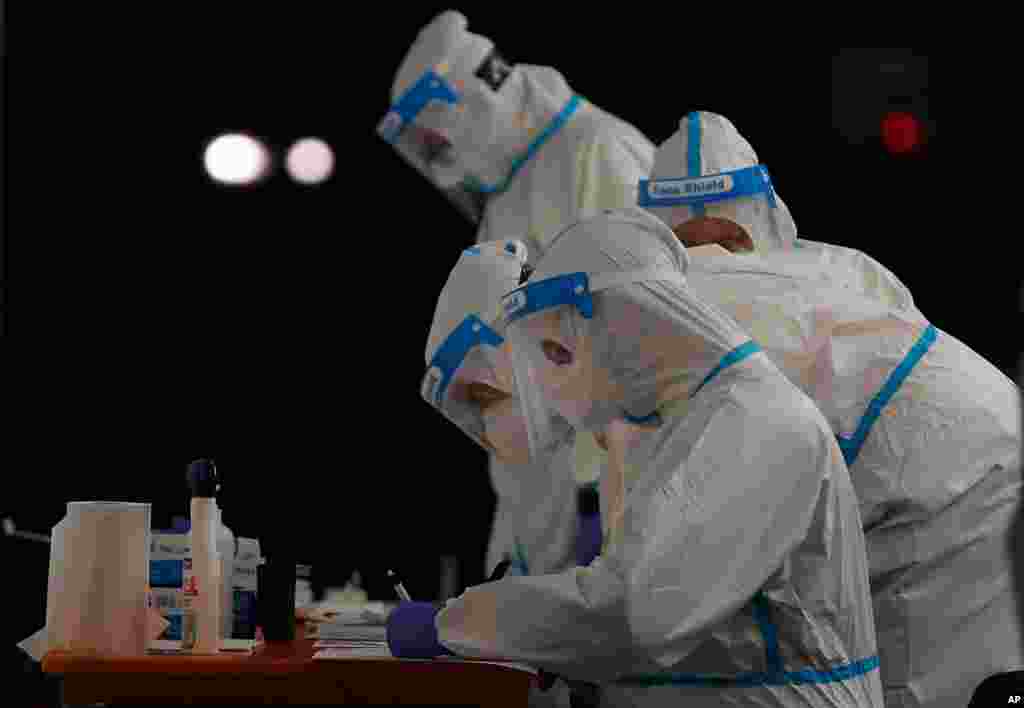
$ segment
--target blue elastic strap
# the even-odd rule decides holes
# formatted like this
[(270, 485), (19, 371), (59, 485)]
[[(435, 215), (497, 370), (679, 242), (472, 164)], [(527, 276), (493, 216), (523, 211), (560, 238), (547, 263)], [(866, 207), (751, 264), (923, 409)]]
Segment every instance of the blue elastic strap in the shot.
[(712, 370), (695, 390), (691, 396), (696, 396), (699, 391), (708, 383), (712, 380), (723, 370), (745, 359), (755, 353), (761, 350), (760, 346), (752, 340), (750, 340), (727, 353)]
[(658, 425), (661, 421), (660, 413), (656, 410), (654, 412), (642, 417), (635, 417), (624, 412), (623, 417), (626, 421), (636, 425)]
[(432, 70), (428, 70), (421, 77), (392, 107), (379, 129), (382, 138), (392, 144), (407, 126), (411, 123), (427, 104), (434, 100), (439, 100), (453, 104), (458, 102), (459, 97), (443, 78)]
[(638, 185), (638, 205), (647, 208), (660, 208), (676, 206), (691, 206), (760, 195), (764, 194), (771, 207), (775, 207), (774, 192), (767, 167), (760, 165), (695, 178), (687, 177), (682, 178), (640, 179)]
[(471, 191), (487, 194), (499, 193), (505, 191), (520, 169), (539, 151), (541, 147), (563, 127), (581, 105), (582, 101), (580, 96), (574, 95), (538, 136), (531, 143), (521, 156), (513, 160), (510, 171), (506, 178), (498, 185), (486, 185), (474, 178), (467, 179), (464, 183), (465, 187)]
[(479, 246), (473, 246), (464, 250), (463, 254), (470, 255), (480, 255), (481, 251)]
[[(699, 113), (695, 111), (688, 114), (688, 141), (687, 152), (688, 168), (687, 173), (689, 177), (694, 178), (701, 177), (701, 151), (702, 135), (700, 117)], [(705, 212), (703, 203), (697, 203), (690, 206), (694, 216), (703, 216)]]
[[(760, 351), (760, 347), (752, 340), (725, 354), (717, 365), (705, 378), (693, 393), (691, 398), (697, 394), (702, 388), (725, 369), (740, 362), (754, 353)], [(624, 411), (623, 417), (626, 421), (638, 425), (660, 425), (661, 420), (660, 413), (657, 410), (643, 417), (632, 416)]]
[(766, 662), (769, 675), (778, 675), (784, 673), (782, 661), (780, 656), (776, 629), (771, 621), (768, 602), (760, 589), (753, 598), (753, 613), (766, 645)]
[(452, 377), (461, 365), (469, 351), (480, 344), (487, 344), (494, 347), (500, 347), (505, 340), (475, 315), (468, 315), (463, 321), (446, 339), (432, 358), (430, 368), (436, 367), (442, 374), (441, 380), (434, 394), (435, 405), (441, 402)]
[(503, 299), (504, 312), (509, 323), (536, 312), (562, 305), (574, 305), (584, 317), (590, 319), (594, 312), (587, 273), (577, 272), (549, 278), (522, 286), (508, 293)]
[(836, 438), (847, 465), (850, 466), (854, 464), (871, 429), (883, 410), (919, 361), (925, 355), (937, 338), (937, 329), (930, 324), (918, 341), (902, 361), (893, 371), (882, 388), (870, 403), (861, 419), (853, 436), (848, 438), (836, 434)]
[[(754, 617), (765, 643), (767, 671), (741, 674), (732, 677), (697, 674), (670, 673), (633, 676), (617, 680), (616, 684), (652, 686), (675, 685), (705, 686), (722, 688), (735, 687), (778, 686), (809, 683), (833, 683), (861, 676), (879, 667), (879, 657), (875, 656), (828, 670), (817, 670), (811, 669), (793, 672), (784, 671), (778, 643), (777, 630), (770, 618), (768, 601), (759, 590), (752, 600)], [(739, 362), (761, 349), (752, 339), (727, 353), (694, 392), (693, 396), (723, 370)]]
[(800, 671), (775, 673), (755, 672), (745, 673), (734, 676), (719, 676), (695, 674), (671, 673), (628, 676), (614, 681), (619, 685), (658, 686), (675, 685), (703, 686), (720, 688), (797, 685), (810, 683), (817, 684), (829, 684), (856, 678), (879, 668), (880, 658), (876, 655), (827, 670), (808, 669)]

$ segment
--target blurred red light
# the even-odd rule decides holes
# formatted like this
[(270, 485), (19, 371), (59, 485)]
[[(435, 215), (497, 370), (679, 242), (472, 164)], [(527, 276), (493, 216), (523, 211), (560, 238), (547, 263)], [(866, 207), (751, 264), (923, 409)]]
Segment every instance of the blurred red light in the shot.
[(922, 146), (923, 132), (921, 122), (912, 114), (901, 112), (890, 112), (883, 118), (881, 130), (883, 143), (889, 152), (895, 154), (905, 154), (914, 152)]

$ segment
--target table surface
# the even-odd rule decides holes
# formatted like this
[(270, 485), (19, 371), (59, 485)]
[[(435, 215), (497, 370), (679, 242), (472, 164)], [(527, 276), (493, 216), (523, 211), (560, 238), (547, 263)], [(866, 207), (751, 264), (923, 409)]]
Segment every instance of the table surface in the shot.
[(50, 651), (41, 662), (45, 673), (64, 675), (65, 704), (109, 703), (166, 703), (169, 699), (179, 704), (278, 704), (411, 703), (466, 704), (504, 706), (525, 706), (535, 675), (513, 668), (479, 662), (411, 661), (381, 658), (355, 658), (348, 660), (313, 660), (315, 640), (303, 638), (303, 627), (298, 625), (294, 642), (264, 642), (254, 654), (184, 655), (156, 655), (102, 658)]

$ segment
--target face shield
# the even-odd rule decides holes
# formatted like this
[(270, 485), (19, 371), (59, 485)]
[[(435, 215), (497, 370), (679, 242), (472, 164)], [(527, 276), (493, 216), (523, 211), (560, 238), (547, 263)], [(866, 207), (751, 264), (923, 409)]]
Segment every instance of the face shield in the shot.
[(431, 361), (421, 384), (421, 394), (425, 400), (448, 420), (456, 425), (475, 442), (489, 452), (495, 452), (494, 447), (487, 441), (484, 423), (484, 406), (474, 391), (480, 384), (502, 391), (498, 369), (498, 352), (503, 343), (503, 338), (475, 315), (469, 315), (463, 321), (441, 345)]
[[(519, 401), (516, 397), (511, 359), (502, 337), (475, 315), (469, 315), (440, 346), (422, 380), (421, 395), (434, 408), (486, 451), (509, 463), (526, 463), (531, 459), (527, 430)], [(570, 431), (565, 423), (556, 421), (553, 426), (552, 441), (556, 446)]]
[[(639, 204), (658, 216), (684, 240), (684, 246), (697, 246), (709, 243), (721, 243), (730, 237), (720, 220), (726, 220), (742, 227), (750, 241), (757, 244), (766, 227), (773, 232), (781, 227), (775, 222), (779, 216), (778, 204), (767, 168), (763, 164), (752, 167), (699, 177), (687, 177), (639, 180)], [(686, 234), (680, 234), (680, 228), (689, 223), (696, 227)], [(728, 241), (722, 245), (732, 245)]]
[(465, 132), (468, 119), (461, 94), (452, 84), (435, 71), (429, 70), (401, 96), (377, 127), (377, 133), (387, 142), (411, 165), (433, 184), (473, 223), (479, 223), (483, 211), (484, 197), (466, 188), (470, 176), (464, 160), (455, 148), (460, 133)]
[(606, 367), (598, 350), (600, 334), (595, 323), (593, 293), (613, 286), (652, 280), (682, 281), (682, 276), (676, 269), (661, 266), (640, 270), (601, 274), (573, 273), (548, 278), (516, 289), (504, 297), (505, 332), (517, 391), (529, 440), (531, 455), (536, 459), (549, 450), (561, 432), (560, 425), (566, 423), (577, 430), (600, 433), (611, 421), (627, 417), (615, 376)]

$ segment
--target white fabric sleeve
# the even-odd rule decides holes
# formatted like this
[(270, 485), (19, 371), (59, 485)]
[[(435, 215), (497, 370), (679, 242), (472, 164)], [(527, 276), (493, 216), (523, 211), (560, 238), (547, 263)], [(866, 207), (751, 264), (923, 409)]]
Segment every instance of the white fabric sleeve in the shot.
[[(440, 642), (458, 655), (528, 662), (574, 679), (606, 682), (626, 674), (653, 670), (680, 660), (700, 643), (699, 633), (740, 609), (804, 538), (815, 513), (825, 465), (842, 464), (833, 440), (819, 427), (808, 423), (808, 413), (785, 409), (798, 399), (782, 394), (780, 404), (772, 405), (773, 396), (735, 400), (717, 410), (689, 456), (660, 453), (648, 473), (655, 486), (632, 490), (626, 503), (625, 540), (586, 568), (577, 568), (558, 575), (511, 578), (471, 588), (437, 615)], [(676, 450), (688, 449), (693, 443), (680, 440)]]
[(843, 466), (838, 447), (823, 427), (807, 423), (808, 415), (799, 416), (785, 407), (803, 399), (807, 407), (813, 406), (807, 399), (781, 394), (778, 401), (759, 396), (745, 406), (742, 396), (717, 410), (680, 471), (654, 493), (647, 534), (631, 568), (628, 612), (630, 633), (634, 643), (662, 668), (674, 665), (694, 649), (694, 635), (736, 613), (783, 564), (789, 554), (805, 540), (818, 508), (827, 475)]

